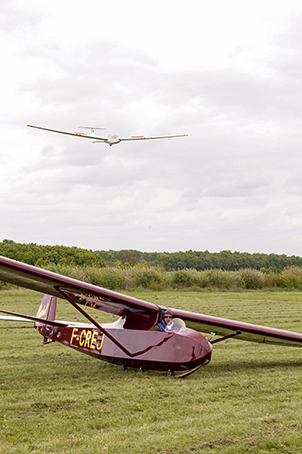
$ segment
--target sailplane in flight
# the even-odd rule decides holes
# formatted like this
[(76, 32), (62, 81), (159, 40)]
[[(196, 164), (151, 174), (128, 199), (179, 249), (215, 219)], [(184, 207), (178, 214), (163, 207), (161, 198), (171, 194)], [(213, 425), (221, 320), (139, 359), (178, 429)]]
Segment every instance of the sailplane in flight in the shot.
[(58, 130), (41, 127), (32, 125), (26, 125), (29, 127), (39, 129), (56, 133), (68, 135), (90, 139), (92, 143), (106, 143), (110, 146), (117, 144), (123, 141), (131, 141), (144, 140), (159, 139), (181, 137), (188, 136), (188, 134), (183, 134), (160, 136), (152, 136), (148, 137), (142, 136), (133, 136), (126, 138), (122, 138), (115, 134), (108, 134), (107, 136), (101, 137), (95, 135), (95, 130), (100, 129), (107, 129), (105, 128), (101, 128), (87, 127), (79, 126), (78, 128), (84, 129), (88, 129), (92, 132), (89, 134), (78, 132), (69, 132)]

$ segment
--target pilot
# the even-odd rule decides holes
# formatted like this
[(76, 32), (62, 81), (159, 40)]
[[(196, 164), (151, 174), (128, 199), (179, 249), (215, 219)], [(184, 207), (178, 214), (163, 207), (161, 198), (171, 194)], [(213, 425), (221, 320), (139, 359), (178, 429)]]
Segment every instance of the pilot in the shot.
[(154, 329), (157, 331), (160, 331), (171, 330), (178, 328), (173, 320), (173, 315), (171, 311), (169, 310), (165, 310), (164, 313), (163, 317), (161, 321), (155, 325)]

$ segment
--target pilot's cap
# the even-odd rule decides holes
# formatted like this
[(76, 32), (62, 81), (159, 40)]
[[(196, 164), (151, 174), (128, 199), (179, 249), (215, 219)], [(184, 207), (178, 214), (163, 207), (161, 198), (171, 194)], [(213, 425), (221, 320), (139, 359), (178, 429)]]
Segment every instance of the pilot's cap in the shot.
[(168, 314), (172, 316), (173, 318), (173, 316), (172, 312), (168, 309), (164, 311), (164, 315), (167, 315)]

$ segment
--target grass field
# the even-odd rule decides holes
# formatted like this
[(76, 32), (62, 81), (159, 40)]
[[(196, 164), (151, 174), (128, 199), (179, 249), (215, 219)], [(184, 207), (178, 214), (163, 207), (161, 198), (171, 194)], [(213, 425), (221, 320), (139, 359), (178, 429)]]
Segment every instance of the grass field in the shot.
[[(0, 453), (147, 453), (177, 454), (186, 453), (285, 453), (298, 454), (302, 453), (302, 349), (254, 344), (230, 339), (215, 346), (210, 364), (182, 381), (158, 372), (146, 372), (142, 375), (135, 370), (121, 371), (119, 367), (95, 360), (57, 343), (43, 345), (41, 336), (29, 324), (0, 321)], [(241, 292), (133, 291), (130, 295), (163, 305), (295, 331), (302, 332), (302, 292), (277, 292), (249, 291)], [(43, 296), (29, 291), (1, 291), (0, 296), (0, 308), (34, 315)], [(63, 301), (58, 302), (57, 319), (80, 320), (81, 315)], [(100, 321), (108, 321), (111, 317), (103, 314)]]

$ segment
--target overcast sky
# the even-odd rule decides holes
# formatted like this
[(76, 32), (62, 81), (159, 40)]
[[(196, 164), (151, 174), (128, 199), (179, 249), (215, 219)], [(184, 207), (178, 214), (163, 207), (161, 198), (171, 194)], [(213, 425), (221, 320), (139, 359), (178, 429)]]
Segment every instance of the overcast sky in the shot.
[[(0, 90), (0, 241), (11, 238), (14, 242), (74, 246), (96, 250), (136, 249), (141, 251), (222, 250), (302, 255), (302, 0), (227, 0), (154, 0), (147, 2), (136, 0), (54, 0), (47, 2), (40, 0), (0, 0), (1, 85)], [(105, 144), (93, 144), (88, 140), (30, 129), (27, 124), (72, 131), (79, 125), (106, 127), (102, 134), (116, 133), (123, 137), (134, 135), (190, 134), (183, 138), (123, 143), (110, 147)]]

